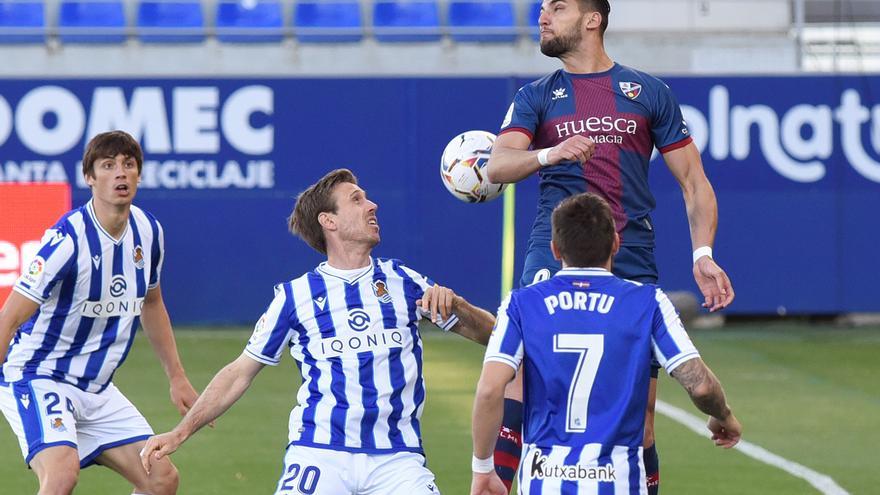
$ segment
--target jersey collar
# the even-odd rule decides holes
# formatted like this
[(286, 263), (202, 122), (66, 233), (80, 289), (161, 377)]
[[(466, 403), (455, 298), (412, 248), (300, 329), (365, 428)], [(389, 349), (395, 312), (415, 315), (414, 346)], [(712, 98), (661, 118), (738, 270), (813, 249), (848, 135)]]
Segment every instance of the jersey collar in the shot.
[(107, 237), (113, 244), (118, 245), (122, 243), (128, 232), (130, 220), (130, 214), (123, 232), (118, 239), (115, 238), (106, 231), (98, 219), (94, 210), (93, 200), (89, 200), (86, 205), (86, 209), (92, 220), (97, 230)]
[(584, 268), (580, 267), (568, 267), (557, 272), (555, 276), (613, 276), (613, 274), (604, 268), (598, 267), (588, 267)]
[(347, 283), (352, 284), (358, 281), (358, 280), (372, 271), (374, 265), (373, 258), (370, 256), (370, 263), (366, 267), (350, 270), (344, 270), (335, 268), (329, 265), (326, 261), (321, 263), (317, 268), (317, 271), (324, 275), (336, 278), (342, 280)]

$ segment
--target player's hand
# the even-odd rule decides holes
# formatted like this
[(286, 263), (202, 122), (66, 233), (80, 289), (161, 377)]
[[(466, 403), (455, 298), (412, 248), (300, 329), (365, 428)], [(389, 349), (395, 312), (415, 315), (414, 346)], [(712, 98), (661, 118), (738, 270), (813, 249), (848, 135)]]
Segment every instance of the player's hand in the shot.
[(153, 463), (168, 455), (176, 451), (183, 442), (185, 438), (173, 431), (166, 433), (150, 437), (141, 451), (140, 455), (143, 468), (149, 475)]
[(494, 471), (489, 473), (473, 473), (471, 491), (471, 495), (508, 495), (507, 489), (498, 475)]
[[(178, 410), (181, 416), (185, 416), (198, 399), (199, 395), (189, 381), (185, 375), (180, 375), (170, 380), (170, 394), (172, 402)], [(208, 425), (213, 428), (216, 422), (212, 421)]]
[(720, 446), (727, 449), (734, 447), (738, 443), (741, 438), (742, 431), (742, 427), (732, 412), (724, 421), (710, 416), (707, 426), (712, 433), (712, 439), (716, 446)]
[(722, 309), (731, 304), (735, 296), (731, 282), (724, 270), (720, 268), (713, 259), (707, 256), (703, 256), (697, 260), (693, 267), (693, 271), (696, 282), (704, 298), (702, 306), (712, 312)]
[(443, 321), (447, 321), (453, 312), (455, 301), (457, 296), (451, 289), (436, 284), (428, 288), (424, 293), (421, 299), (416, 302), (422, 309), (425, 313), (430, 313), (432, 322), (437, 324), (437, 315), (439, 313)]
[(569, 138), (552, 148), (548, 154), (547, 158), (549, 165), (555, 165), (559, 163), (576, 161), (582, 163), (584, 163), (591, 159), (595, 151), (595, 144), (592, 139), (578, 134)]

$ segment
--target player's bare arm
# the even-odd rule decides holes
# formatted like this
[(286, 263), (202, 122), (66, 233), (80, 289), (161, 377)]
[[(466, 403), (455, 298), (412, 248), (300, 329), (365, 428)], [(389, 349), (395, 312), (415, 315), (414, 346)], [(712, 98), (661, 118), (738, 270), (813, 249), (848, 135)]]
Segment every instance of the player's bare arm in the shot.
[(264, 365), (243, 354), (218, 372), (186, 415), (172, 431), (149, 438), (141, 454), (141, 460), (145, 469), (149, 473), (152, 462), (176, 451), (187, 439), (204, 426), (212, 422), (228, 410), (245, 392)]
[[(668, 167), (677, 180), (681, 187), (685, 203), (691, 235), (693, 249), (704, 246), (712, 247), (718, 223), (717, 203), (714, 191), (705, 174), (699, 152), (695, 144), (691, 143), (684, 147), (668, 152), (663, 155)], [(728, 276), (710, 256), (701, 256), (694, 264), (693, 269), (695, 280), (704, 298), (703, 306), (713, 312), (724, 308), (731, 304), (735, 296), (733, 288)]]
[(539, 156), (542, 152), (547, 154), (544, 158), (545, 166), (550, 166), (565, 162), (577, 161), (582, 163), (588, 161), (593, 155), (595, 151), (595, 144), (592, 139), (581, 135), (574, 135), (556, 146), (545, 150), (528, 150), (532, 140), (524, 133), (514, 131), (499, 135), (495, 142), (487, 167), (489, 181), (496, 183), (514, 183), (524, 179), (538, 171), (542, 166)]
[[(473, 454), (476, 459), (492, 460), (499, 429), (502, 422), (504, 394), (505, 386), (515, 377), (515, 370), (505, 363), (491, 362), (485, 362), (475, 396), (472, 422)], [(471, 490), (471, 495), (498, 495), (507, 494), (507, 489), (492, 467), (488, 472), (474, 472)]]
[(34, 314), (40, 306), (33, 301), (15, 291), (11, 291), (0, 313), (0, 356), (6, 356), (9, 345), (16, 330)]
[(436, 284), (427, 289), (421, 299), (417, 302), (425, 312), (430, 312), (432, 321), (436, 323), (438, 314), (445, 322), (453, 313), (460, 319), (450, 330), (460, 335), (483, 345), (487, 345), (495, 320), (494, 316), (490, 313), (473, 305), (450, 289)]
[(738, 421), (728, 406), (722, 386), (713, 373), (700, 358), (694, 358), (682, 364), (672, 371), (671, 375), (683, 386), (698, 409), (711, 416), (708, 426), (713, 434), (712, 438), (717, 445), (727, 448), (733, 447), (740, 440), (742, 428)]
[(163, 300), (160, 285), (147, 292), (144, 302), (141, 318), (142, 325), (150, 343), (158, 357), (169, 380), (171, 400), (182, 416), (189, 410), (198, 398), (198, 394), (189, 381), (180, 360), (169, 316)]

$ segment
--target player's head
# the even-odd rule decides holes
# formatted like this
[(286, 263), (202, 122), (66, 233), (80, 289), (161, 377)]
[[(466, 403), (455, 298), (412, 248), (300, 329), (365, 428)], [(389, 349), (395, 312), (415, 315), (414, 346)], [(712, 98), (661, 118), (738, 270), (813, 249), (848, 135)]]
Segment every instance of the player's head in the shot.
[(569, 53), (580, 45), (585, 35), (589, 33), (595, 33), (600, 40), (604, 38), (604, 34), (607, 28), (610, 11), (610, 5), (608, 0), (544, 0), (541, 7), (541, 13), (539, 18), (540, 36), (540, 48), (542, 53), (550, 57), (561, 57)]
[(143, 152), (138, 142), (130, 134), (117, 130), (101, 133), (92, 138), (86, 146), (82, 162), (82, 173), (95, 198), (113, 204), (121, 204), (130, 203), (136, 192), (143, 163)]
[(564, 266), (577, 267), (610, 267), (610, 262), (619, 247), (619, 241), (610, 207), (604, 199), (593, 193), (583, 193), (564, 199), (552, 212), (552, 234), (551, 247), (555, 256), (562, 260)]
[(358, 185), (357, 179), (349, 169), (337, 169), (327, 174), (314, 184), (310, 186), (297, 197), (293, 212), (289, 218), (289, 227), (291, 232), (303, 239), (309, 246), (323, 254), (328, 253), (328, 241), (364, 244), (371, 248), (379, 242), (379, 228), (376, 215), (377, 205), (368, 199), (365, 192)]

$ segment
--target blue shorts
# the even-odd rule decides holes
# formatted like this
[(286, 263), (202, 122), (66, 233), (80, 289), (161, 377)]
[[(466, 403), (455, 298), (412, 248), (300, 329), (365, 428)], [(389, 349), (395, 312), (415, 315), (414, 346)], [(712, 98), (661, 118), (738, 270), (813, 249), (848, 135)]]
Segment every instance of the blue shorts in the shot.
[[(613, 261), (612, 271), (616, 276), (626, 279), (648, 284), (656, 284), (658, 280), (658, 273), (653, 248), (633, 246), (621, 246)], [(541, 247), (530, 245), (525, 261), (520, 286), (524, 287), (548, 279), (561, 269), (561, 263), (554, 259), (549, 247)], [(660, 365), (656, 359), (652, 357), (651, 370), (651, 377), (657, 378)]]

